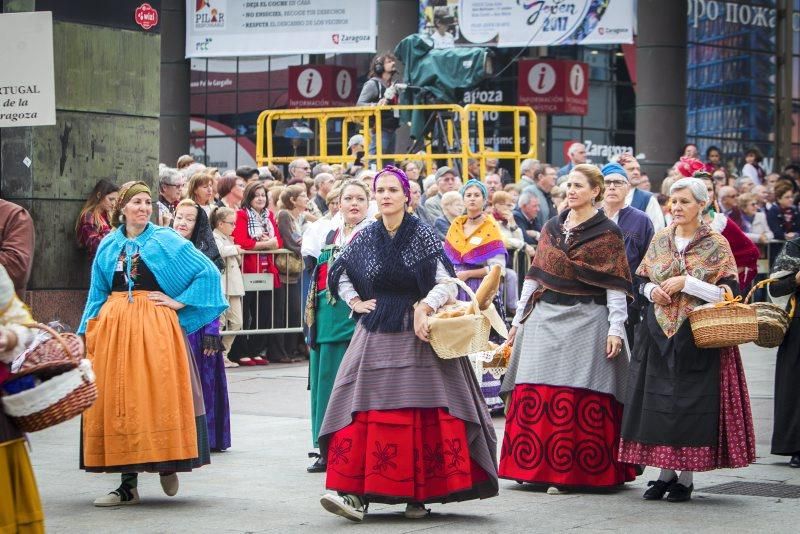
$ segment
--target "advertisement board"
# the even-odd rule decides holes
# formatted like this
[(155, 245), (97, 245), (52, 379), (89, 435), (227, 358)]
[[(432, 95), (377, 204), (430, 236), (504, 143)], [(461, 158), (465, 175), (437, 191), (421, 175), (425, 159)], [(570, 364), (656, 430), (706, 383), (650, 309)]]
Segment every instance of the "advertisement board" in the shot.
[(260, 56), (293, 54), (376, 52), (376, 0), (187, 0), (186, 27), (186, 58), (209, 57)]
[(566, 60), (535, 59), (519, 61), (518, 92), (518, 104), (523, 105), (528, 105), (538, 112), (556, 114), (586, 115), (588, 111), (588, 65), (582, 62)]

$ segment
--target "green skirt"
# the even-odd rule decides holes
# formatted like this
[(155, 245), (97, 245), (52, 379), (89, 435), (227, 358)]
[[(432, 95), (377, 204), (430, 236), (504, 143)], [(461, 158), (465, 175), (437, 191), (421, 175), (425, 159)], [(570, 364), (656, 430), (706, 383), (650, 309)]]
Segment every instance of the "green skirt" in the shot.
[(351, 310), (345, 302), (338, 300), (333, 305), (329, 303), (329, 293), (327, 289), (317, 294), (316, 311), (315, 319), (317, 332), (316, 345), (310, 350), (310, 380), (312, 436), (314, 446), (318, 447), (318, 437), (328, 403), (340, 364), (352, 338), (355, 326), (354, 320), (349, 317)]

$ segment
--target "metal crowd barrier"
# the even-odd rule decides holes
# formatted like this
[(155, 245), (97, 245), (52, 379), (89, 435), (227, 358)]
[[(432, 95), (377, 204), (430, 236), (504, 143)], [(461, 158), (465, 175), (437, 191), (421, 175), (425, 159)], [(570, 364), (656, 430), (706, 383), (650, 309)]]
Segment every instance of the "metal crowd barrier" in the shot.
[[(304, 269), (297, 276), (299, 307), (298, 318), (290, 317), (290, 294), (289, 289), (279, 294), (274, 286), (273, 277), (271, 272), (251, 273), (243, 273), (245, 294), (251, 296), (255, 295), (257, 299), (255, 318), (255, 326), (261, 325), (261, 313), (260, 298), (262, 293), (271, 293), (270, 308), (270, 320), (267, 328), (255, 328), (232, 331), (221, 331), (220, 335), (258, 335), (292, 333), (303, 333), (303, 319), (305, 304), (303, 297), (303, 288), (307, 278)], [(295, 253), (285, 249), (277, 249), (266, 251), (244, 251), (240, 258), (244, 259), (248, 255), (272, 255), (274, 262), (277, 257), (282, 255), (287, 256)], [(277, 299), (279, 295), (284, 297), (282, 303), (284, 312), (282, 317), (276, 317)], [(279, 270), (279, 274), (289, 278), (288, 261), (283, 271)], [(245, 307), (243, 298), (243, 319), (245, 316)], [(276, 322), (281, 324), (286, 326), (276, 326)], [(281, 281), (282, 286), (288, 285)], [(279, 318), (283, 321), (275, 321)]]

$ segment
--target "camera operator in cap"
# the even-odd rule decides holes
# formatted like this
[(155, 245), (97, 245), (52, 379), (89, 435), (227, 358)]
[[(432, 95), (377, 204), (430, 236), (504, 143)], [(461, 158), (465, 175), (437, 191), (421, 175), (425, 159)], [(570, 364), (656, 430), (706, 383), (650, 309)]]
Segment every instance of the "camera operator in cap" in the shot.
[[(363, 87), (357, 102), (358, 106), (376, 105), (380, 106), (397, 104), (400, 90), (404, 89), (407, 85), (393, 82), (393, 78), (396, 73), (397, 58), (392, 54), (388, 52), (376, 56), (373, 61), (369, 76)], [(395, 154), (396, 130), (400, 127), (399, 112), (384, 109), (381, 113), (381, 124), (382, 154)], [(375, 154), (376, 138), (374, 129), (371, 133), (371, 138), (369, 150), (370, 154)]]

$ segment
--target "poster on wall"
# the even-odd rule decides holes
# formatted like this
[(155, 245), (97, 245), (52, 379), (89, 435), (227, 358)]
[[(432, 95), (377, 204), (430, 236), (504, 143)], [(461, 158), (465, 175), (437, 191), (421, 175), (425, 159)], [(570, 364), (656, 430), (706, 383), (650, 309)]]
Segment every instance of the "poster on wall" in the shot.
[(624, 0), (420, 0), (419, 32), (429, 37), (435, 48), (482, 45), (486, 46), (511, 47), (633, 43), (634, 0)]
[(0, 53), (0, 127), (14, 127), (52, 125), (56, 124), (52, 16), (52, 12), (0, 13), (0, 33), (3, 37), (3, 47), (4, 53)]
[(326, 53), (376, 52), (377, 0), (187, 0), (186, 29), (186, 58), (195, 58)]

